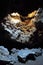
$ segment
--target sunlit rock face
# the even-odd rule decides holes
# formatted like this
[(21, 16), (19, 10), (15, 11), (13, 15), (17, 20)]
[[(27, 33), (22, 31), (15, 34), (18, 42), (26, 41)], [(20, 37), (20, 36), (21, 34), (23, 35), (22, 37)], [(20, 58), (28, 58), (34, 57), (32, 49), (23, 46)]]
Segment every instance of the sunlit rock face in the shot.
[[(24, 17), (22, 16), (18, 13), (14, 13), (8, 14), (9, 15), (4, 18), (5, 22), (2, 23), (2, 26), (4, 26), (4, 29), (9, 32), (10, 38), (16, 40), (18, 42), (24, 43), (28, 43), (30, 39), (34, 33), (34, 31), (35, 33), (37, 29), (35, 25), (35, 22), (41, 21), (43, 24), (43, 11), (40, 7), (38, 10), (36, 10)], [(22, 20), (23, 19), (25, 20)]]

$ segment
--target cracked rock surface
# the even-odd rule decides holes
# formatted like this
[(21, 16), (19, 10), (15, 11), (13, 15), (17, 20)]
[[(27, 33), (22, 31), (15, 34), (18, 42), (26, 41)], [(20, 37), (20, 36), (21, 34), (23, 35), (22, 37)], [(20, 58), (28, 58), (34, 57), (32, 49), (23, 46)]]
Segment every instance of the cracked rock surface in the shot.
[[(28, 16), (24, 17), (23, 17), (19, 14), (18, 13), (14, 13), (8, 14), (9, 15), (4, 18), (5, 21), (2, 23), (1, 23), (4, 28), (4, 31), (5, 29), (8, 33), (9, 31), (9, 34), (10, 38), (16, 40), (17, 42), (24, 43), (28, 43), (30, 39), (34, 34), (35, 31), (36, 33), (37, 29), (35, 25), (35, 23), (40, 23), (40, 20), (43, 24), (43, 9), (41, 8), (39, 8), (39, 9), (32, 12), (33, 13), (28, 14)], [(24, 20), (22, 22), (21, 16)]]

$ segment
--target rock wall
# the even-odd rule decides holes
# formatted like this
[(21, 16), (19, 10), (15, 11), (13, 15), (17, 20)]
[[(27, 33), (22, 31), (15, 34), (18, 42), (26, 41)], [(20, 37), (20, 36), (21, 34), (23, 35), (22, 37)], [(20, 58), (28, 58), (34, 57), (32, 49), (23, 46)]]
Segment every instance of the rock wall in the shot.
[[(1, 38), (0, 39), (1, 44), (7, 44), (5, 45), (9, 47), (9, 46), (11, 47), (12, 46), (18, 47), (16, 48), (18, 48), (27, 46), (28, 48), (35, 47), (40, 47), (38, 46), (43, 47), (42, 43), (43, 41), (43, 9), (41, 8), (38, 9), (38, 11), (37, 9), (35, 13), (33, 12), (29, 14), (27, 14), (29, 15), (24, 17), (17, 13), (14, 13), (8, 14), (8, 17), (7, 15), (1, 23), (0, 26), (1, 31), (0, 29), (1, 33), (0, 31)], [(31, 16), (31, 17), (28, 16), (32, 15)], [(11, 44), (13, 43), (13, 45)], [(10, 44), (12, 45), (10, 46)], [(22, 17), (22, 18), (21, 19), (21, 17)], [(23, 19), (25, 20), (22, 20)]]

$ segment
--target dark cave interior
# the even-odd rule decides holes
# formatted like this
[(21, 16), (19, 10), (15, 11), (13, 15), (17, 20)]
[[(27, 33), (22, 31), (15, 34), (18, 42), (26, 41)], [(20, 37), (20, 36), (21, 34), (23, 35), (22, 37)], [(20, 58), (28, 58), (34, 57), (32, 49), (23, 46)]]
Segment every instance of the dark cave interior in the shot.
[(40, 0), (0, 0), (0, 19), (1, 19), (9, 13), (13, 12), (17, 12), (24, 16), (25, 16), (30, 12), (41, 7), (42, 9), (43, 7), (43, 2)]
[[(8, 13), (11, 13), (11, 12), (17, 12), (20, 13), (21, 15), (26, 16), (29, 13), (35, 10), (35, 9), (38, 9), (38, 8), (43, 8), (43, 2), (41, 0), (0, 0), (0, 20), (2, 20)], [(2, 31), (0, 31), (0, 33), (1, 33), (0, 36), (1, 36), (0, 38), (0, 45), (4, 45), (4, 46), (9, 48), (9, 45), (10, 45), (10, 48), (14, 47), (14, 43), (17, 43), (10, 40), (8, 39), (6, 39), (4, 38), (4, 35), (7, 32), (2, 29), (1, 29)], [(20, 46), (18, 43), (15, 45), (15, 47), (17, 46), (17, 47), (20, 47), (21, 48), (21, 47), (26, 47), (23, 45)], [(37, 47), (39, 46), (36, 44)], [(0, 25), (0, 27), (2, 26)], [(36, 41), (38, 40), (36, 39)], [(13, 45), (11, 43), (13, 43)], [(34, 38), (36, 38), (34, 37)], [(34, 45), (33, 46), (34, 47)], [(11, 47), (11, 46), (13, 46)], [(3, 34), (2, 33), (3, 33)], [(2, 34), (2, 35), (1, 35)], [(35, 34), (36, 35), (36, 34)], [(3, 36), (3, 37), (2, 37)], [(2, 42), (3, 41), (3, 42)], [(41, 42), (41, 41), (40, 41)], [(36, 42), (37, 43), (37, 42)], [(38, 43), (39, 43), (39, 42)], [(6, 43), (6, 44), (5, 43)], [(41, 44), (41, 43), (40, 43)], [(18, 44), (18, 45), (17, 44)]]

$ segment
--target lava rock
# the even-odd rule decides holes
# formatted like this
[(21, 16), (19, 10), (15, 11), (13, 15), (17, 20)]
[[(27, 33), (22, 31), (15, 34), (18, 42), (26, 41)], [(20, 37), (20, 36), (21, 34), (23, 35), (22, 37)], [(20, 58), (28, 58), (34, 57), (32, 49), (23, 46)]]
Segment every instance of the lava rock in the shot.
[(9, 53), (8, 49), (3, 46), (0, 46), (0, 54), (5, 55), (9, 55)]
[[(17, 20), (19, 20), (20, 16), (17, 15), (15, 16), (16, 13), (15, 13), (14, 16), (11, 16), (10, 14), (5, 18), (6, 21), (4, 21), (5, 23), (1, 23), (4, 28), (4, 30), (6, 30), (7, 32), (9, 32), (10, 38), (16, 40), (17, 42), (24, 43), (26, 42), (28, 43), (31, 36), (31, 35), (33, 35), (33, 33), (36, 31), (36, 29), (35, 26), (31, 27), (31, 25), (30, 25), (31, 29), (29, 27), (28, 24), (26, 23), (27, 22), (29, 23), (28, 20), (26, 22), (24, 21), (23, 23), (20, 18), (20, 22), (17, 22)], [(17, 20), (15, 21), (15, 17)], [(29, 21), (32, 22), (32, 20)], [(34, 23), (32, 23), (34, 25)], [(12, 20), (14, 20), (12, 21)], [(17, 22), (17, 23), (16, 22)], [(28, 29), (28, 30), (27, 29)], [(29, 31), (28, 31), (29, 30)]]
[[(9, 38), (10, 40), (14, 41), (14, 43), (13, 42), (10, 42), (12, 47), (12, 43), (16, 46), (20, 46), (20, 44), (21, 44), (21, 46), (24, 45), (24, 46), (26, 45), (26, 46), (31, 48), (31, 47), (39, 47), (40, 46), (41, 47), (41, 44), (43, 48), (43, 45), (41, 43), (43, 43), (43, 9), (42, 8), (39, 8), (38, 10), (35, 10), (37, 12), (34, 14), (34, 11), (33, 14), (34, 14), (34, 17), (31, 18), (31, 19), (28, 18), (27, 20), (22, 21), (20, 17), (21, 15), (18, 16), (18, 15), (16, 16), (16, 13), (14, 14), (14, 13), (8, 14), (8, 16), (5, 17), (3, 22), (1, 24), (3, 26), (1, 28), (3, 27), (5, 32), (6, 31), (7, 33), (4, 34), (3, 35), (2, 37), (3, 39), (8, 39), (6, 40), (8, 42)], [(42, 32), (41, 34), (38, 33)], [(11, 16), (11, 14), (13, 14), (13, 15)], [(17, 20), (19, 20), (18, 22)], [(17, 42), (17, 44), (15, 42)], [(32, 12), (31, 15), (32, 15)], [(16, 19), (16, 22), (15, 19)], [(2, 31), (3, 34), (3, 31)], [(32, 25), (30, 26), (30, 25)], [(7, 34), (9, 34), (7, 35)], [(4, 37), (6, 37), (4, 38)], [(19, 43), (21, 43), (19, 44)], [(27, 16), (26, 16), (27, 17)], [(25, 18), (25, 17), (24, 17)], [(1, 35), (1, 34), (0, 34)], [(40, 35), (41, 35), (41, 36)], [(5, 41), (5, 40), (4, 40)], [(8, 43), (9, 44), (9, 43)], [(22, 44), (23, 43), (23, 44)], [(18, 44), (18, 45), (17, 45)]]

